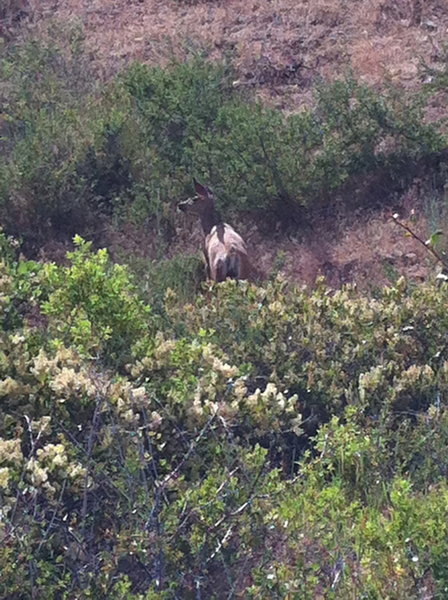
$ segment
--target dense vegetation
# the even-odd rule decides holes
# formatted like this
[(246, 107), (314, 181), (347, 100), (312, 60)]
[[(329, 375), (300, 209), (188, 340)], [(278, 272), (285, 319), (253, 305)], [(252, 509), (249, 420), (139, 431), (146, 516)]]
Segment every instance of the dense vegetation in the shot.
[(17, 259), (14, 244), (2, 237), (1, 305), (3, 324), (1, 355), (0, 485), (2, 504), (0, 597), (11, 598), (270, 598), (397, 598), (446, 597), (448, 574), (446, 567), (448, 502), (447, 471), (448, 416), (445, 399), (448, 392), (447, 317), (448, 286), (408, 288), (403, 280), (369, 300), (350, 288), (331, 293), (322, 285), (312, 292), (290, 288), (278, 279), (262, 287), (232, 282), (208, 288), (193, 304), (181, 306), (169, 291), (162, 308), (153, 311), (142, 299), (126, 268), (109, 263), (106, 251), (95, 252), (80, 238), (65, 267)]
[[(258, 210), (282, 217), (311, 210), (317, 196), (324, 205), (347, 183), (382, 171), (390, 181), (403, 181), (410, 166), (444, 151), (446, 141), (442, 123), (426, 124), (423, 115), (429, 94), (446, 92), (446, 74), (433, 74), (431, 86), (412, 98), (391, 90), (380, 96), (352, 78), (316, 89), (316, 106), (289, 117), (255, 103), (233, 83), (232, 64), (213, 64), (201, 57), (166, 70), (135, 64), (103, 88), (92, 76), (79, 32), (71, 32), (68, 45), (35, 42), (6, 47), (1, 62), (0, 215), (5, 231), (0, 237), (0, 597), (10, 599), (150, 599), (161, 598), (416, 599), (448, 597), (448, 504), (448, 409), (448, 284), (412, 286), (403, 279), (367, 298), (351, 286), (334, 292), (319, 282), (314, 290), (297, 288), (274, 276), (261, 287), (244, 281), (200, 286), (196, 259), (182, 256), (145, 270), (112, 263), (106, 250), (97, 250), (78, 235), (62, 265), (26, 260), (49, 235), (93, 234), (99, 219), (147, 218), (161, 244), (168, 243), (174, 201), (190, 192), (192, 172), (213, 183), (229, 211)], [(434, 170), (433, 177), (443, 186), (445, 172)]]
[[(379, 174), (387, 184), (382, 201), (388, 201), (393, 182), (404, 186), (412, 180), (418, 160), (435, 155), (447, 145), (441, 123), (426, 124), (423, 117), (428, 95), (432, 93), (437, 77), (422, 93), (407, 97), (392, 88), (380, 94), (349, 76), (344, 80), (316, 86), (314, 107), (289, 116), (256, 103), (237, 84), (231, 63), (213, 63), (196, 54), (187, 64), (174, 64), (165, 69), (135, 63), (105, 87), (100, 85), (91, 70), (79, 30), (63, 31), (49, 43), (35, 41), (8, 46), (0, 63), (3, 103), (0, 172), (0, 215), (4, 227), (11, 233), (22, 237), (30, 250), (39, 246), (49, 235), (69, 238), (77, 233), (94, 234), (98, 229), (98, 215), (146, 219), (163, 243), (169, 242), (173, 227), (172, 207), (176, 200), (190, 194), (192, 174), (212, 184), (227, 213), (248, 210), (269, 214), (289, 223), (315, 206), (332, 206), (336, 193), (351, 183), (358, 188), (362, 177)], [(371, 203), (371, 195), (357, 198), (360, 206)]]

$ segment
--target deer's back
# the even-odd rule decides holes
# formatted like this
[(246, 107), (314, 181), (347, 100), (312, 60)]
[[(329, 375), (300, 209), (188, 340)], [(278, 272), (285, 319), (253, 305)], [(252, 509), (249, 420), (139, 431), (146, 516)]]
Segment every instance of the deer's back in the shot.
[(244, 279), (248, 277), (249, 266), (248, 262), (246, 245), (240, 235), (228, 224), (221, 224), (223, 225), (214, 226), (209, 234), (205, 237), (205, 248), (210, 268), (212, 278), (216, 280), (220, 280), (218, 273), (222, 265), (231, 265), (232, 273), (227, 273), (228, 276)]

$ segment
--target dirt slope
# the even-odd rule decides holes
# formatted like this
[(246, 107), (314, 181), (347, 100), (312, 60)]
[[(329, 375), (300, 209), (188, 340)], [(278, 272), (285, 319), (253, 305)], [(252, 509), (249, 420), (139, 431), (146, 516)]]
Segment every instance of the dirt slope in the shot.
[[(238, 69), (239, 85), (251, 85), (262, 99), (287, 111), (294, 111), (311, 101), (311, 87), (318, 78), (336, 78), (350, 69), (370, 84), (380, 86), (389, 80), (408, 89), (418, 86), (424, 76), (418, 66), (422, 61), (437, 68), (443, 57), (443, 45), (448, 38), (448, 1), (444, 0), (218, 0), (211, 1), (151, 0), (23, 0), (31, 27), (43, 31), (55, 20), (81, 22), (84, 28), (87, 44), (99, 73), (106, 78), (134, 59), (165, 65), (172, 57), (185, 58), (195, 49), (206, 47), (214, 59), (231, 51)], [(358, 216), (335, 223), (317, 222), (312, 233), (298, 232), (296, 238), (263, 235), (248, 222), (239, 225), (244, 230), (258, 262), (268, 272), (281, 253), (284, 272), (290, 277), (305, 282), (312, 281), (319, 272), (325, 274), (333, 285), (355, 280), (361, 285), (382, 283), (395, 273), (405, 273), (418, 279), (428, 274), (425, 252), (409, 239), (405, 239), (384, 213), (367, 218)], [(199, 232), (183, 235), (180, 223), (178, 243), (193, 249), (199, 247)], [(423, 236), (429, 228), (422, 214), (418, 224)], [(415, 194), (407, 208), (421, 204), (423, 199)], [(434, 106), (436, 116), (447, 109), (443, 106)], [(137, 235), (136, 249), (141, 246), (141, 236)], [(128, 239), (129, 250), (133, 248), (132, 239)]]
[(351, 69), (371, 84), (379, 84), (389, 79), (408, 88), (419, 83), (418, 64), (423, 59), (434, 66), (440, 59), (448, 31), (448, 3), (444, 0), (218, 0), (211, 1), (155, 0), (34, 0), (32, 19), (36, 27), (44, 27), (54, 18), (64, 21), (76, 20), (84, 25), (89, 46), (100, 70), (107, 74), (115, 71), (133, 59), (162, 64), (174, 56), (180, 58), (187, 56), (191, 50), (206, 46), (215, 58), (230, 51), (234, 53), (242, 84), (255, 86), (259, 94), (276, 104), (292, 110), (308, 99), (309, 86), (319, 77), (333, 78)]

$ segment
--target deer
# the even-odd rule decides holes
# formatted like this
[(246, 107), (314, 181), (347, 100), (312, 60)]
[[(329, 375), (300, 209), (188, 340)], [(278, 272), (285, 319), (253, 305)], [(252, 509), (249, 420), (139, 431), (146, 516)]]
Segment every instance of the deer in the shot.
[(215, 205), (215, 197), (211, 189), (194, 180), (194, 185), (196, 196), (183, 201), (178, 204), (178, 209), (184, 212), (193, 214), (199, 217), (204, 235), (203, 251), (205, 257), (207, 278), (217, 282), (221, 282), (228, 278), (240, 280), (248, 279), (251, 272), (251, 268), (245, 243), (241, 236), (229, 225), (223, 221)]

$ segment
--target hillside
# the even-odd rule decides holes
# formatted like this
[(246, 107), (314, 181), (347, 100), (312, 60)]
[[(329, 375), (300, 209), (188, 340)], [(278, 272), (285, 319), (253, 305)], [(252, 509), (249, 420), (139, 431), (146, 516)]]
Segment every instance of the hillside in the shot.
[[(236, 71), (233, 85), (252, 92), (265, 103), (287, 112), (295, 112), (313, 104), (313, 88), (321, 80), (330, 81), (344, 76), (350, 70), (363, 81), (379, 90), (391, 84), (407, 91), (417, 90), (430, 79), (429, 69), (444, 69), (446, 57), (444, 47), (448, 25), (448, 9), (445, 2), (435, 0), (431, 2), (371, 0), (356, 3), (333, 0), (314, 2), (277, 1), (183, 2), (179, 0), (167, 1), (114, 2), (113, 8), (108, 1), (84, 2), (70, 0), (63, 2), (24, 3), (22, 17), (13, 32), (29, 31), (44, 37), (52, 22), (81, 24), (92, 68), (105, 81), (133, 60), (165, 65), (174, 59), (184, 60), (203, 47), (211, 59), (219, 60), (230, 53)], [(430, 197), (441, 196), (439, 185), (428, 172), (391, 190), (387, 183), (357, 183), (357, 189), (335, 192), (335, 209), (331, 215), (312, 214), (313, 229), (300, 227), (292, 236), (278, 235), (278, 230), (255, 227), (259, 221), (243, 215), (238, 220), (263, 270), (268, 273), (274, 264), (280, 264), (288, 278), (311, 284), (318, 273), (324, 274), (332, 286), (353, 280), (363, 287), (373, 282), (386, 283), (393, 272), (419, 279), (432, 274), (432, 267), (425, 259), (425, 253), (390, 223), (390, 210), (400, 209), (406, 218), (412, 208), (417, 211), (420, 231), (424, 238), (435, 225), (433, 215), (428, 219)], [(141, 252), (141, 246), (148, 248), (148, 257), (158, 255), (152, 248), (152, 232), (145, 228), (135, 231), (128, 228), (125, 240), (113, 231), (103, 239), (116, 254)], [(347, 197), (355, 195), (368, 195), (367, 205), (387, 204), (386, 212), (375, 210), (375, 214), (346, 211)], [(177, 237), (182, 248), (194, 253), (200, 242), (200, 232), (183, 236), (184, 222), (176, 218)], [(446, 116), (445, 96), (433, 98), (426, 111), (426, 118), (439, 121)], [(43, 251), (45, 255), (62, 255), (50, 240)], [(168, 252), (171, 257), (179, 252), (174, 239)]]
[[(7, 0), (0, 11), (0, 600), (363, 600), (446, 600), (448, 587), (448, 342), (448, 284), (434, 272), (447, 264), (448, 122), (448, 6), (445, 1), (395, 0), (203, 0)], [(194, 177), (214, 187), (219, 211), (243, 236), (260, 277), (255, 281), (205, 282), (198, 221), (177, 211), (178, 202), (192, 196)]]
[(422, 80), (419, 68), (422, 59), (430, 66), (438, 66), (443, 59), (448, 25), (448, 9), (444, 0), (365, 0), (354, 2), (343, 0), (287, 0), (265, 1), (255, 0), (209, 1), (167, 0), (117, 1), (111, 6), (107, 0), (88, 2), (73, 0), (62, 2), (44, 0), (30, 10), (35, 27), (45, 27), (51, 19), (66, 21), (76, 19), (83, 25), (92, 58), (103, 75), (114, 73), (134, 59), (155, 64), (164, 64), (173, 58), (185, 59), (191, 48), (209, 47), (213, 58), (220, 58), (227, 52), (232, 52), (241, 84), (254, 86), (261, 97), (282, 108), (295, 110), (309, 100), (309, 89), (318, 78), (330, 79), (343, 75), (349, 68), (371, 85), (382, 85), (389, 80), (405, 88), (418, 86)]

